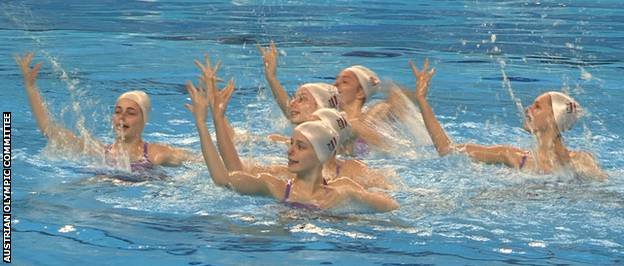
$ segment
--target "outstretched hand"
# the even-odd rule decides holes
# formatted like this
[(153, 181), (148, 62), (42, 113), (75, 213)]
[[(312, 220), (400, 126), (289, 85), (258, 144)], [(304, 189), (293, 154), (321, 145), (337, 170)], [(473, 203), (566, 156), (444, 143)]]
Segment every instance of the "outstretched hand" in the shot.
[(197, 121), (207, 121), (207, 106), (209, 105), (209, 101), (201, 81), (200, 81), (198, 85), (199, 89), (194, 86), (191, 81), (187, 81), (186, 85), (190, 96), (192, 101), (192, 105), (186, 103), (185, 105), (196, 118)]
[(258, 50), (259, 50), (262, 55), (262, 58), (264, 63), (265, 71), (267, 76), (276, 76), (277, 66), (278, 54), (277, 49), (274, 42), (272, 40), (268, 52), (258, 44), (257, 45)]
[[(225, 114), (226, 108), (227, 110), (227, 105), (231, 97), (234, 90), (234, 79), (231, 79), (223, 90), (217, 93), (212, 93), (211, 97), (214, 97), (211, 101), (211, 107), (214, 118), (223, 118)], [(216, 88), (215, 92), (219, 90)]]
[(35, 52), (29, 53), (25, 52), (22, 58), (18, 55), (14, 55), (14, 59), (17, 63), (20, 68), (25, 84), (27, 88), (33, 87), (37, 78), (38, 71), (42, 65), (42, 63), (38, 63), (34, 68), (30, 69), (30, 65)]
[(430, 84), (430, 81), (435, 72), (435, 68), (432, 69), (427, 73), (429, 63), (429, 59), (426, 59), (425, 64), (422, 71), (420, 73), (417, 68), (411, 60), (409, 63), (412, 69), (416, 78), (416, 98), (422, 98), (422, 99), (426, 98), (427, 91)]
[(212, 67), (211, 69), (211, 64), (207, 55), (204, 55), (206, 63), (206, 66), (202, 65), (202, 63), (197, 60), (194, 61), (197, 66), (199, 66), (202, 71), (202, 75), (198, 75), (197, 77), (207, 85), (209, 84), (208, 82), (212, 83), (215, 82), (224, 82), (224, 80), (216, 77), (216, 74), (221, 64), (221, 61), (218, 62), (213, 71)]

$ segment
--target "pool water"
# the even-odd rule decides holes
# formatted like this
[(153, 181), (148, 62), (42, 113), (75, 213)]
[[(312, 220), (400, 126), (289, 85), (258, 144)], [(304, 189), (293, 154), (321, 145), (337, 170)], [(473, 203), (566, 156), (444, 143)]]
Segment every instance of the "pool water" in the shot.
[[(0, 77), (3, 82), (2, 112), (12, 112), (12, 262), (18, 265), (518, 265), (624, 265), (624, 119), (621, 114), (624, 100), (624, 19), (624, 4), (619, 1), (327, 1), (170, 1), (76, 1), (4, 1), (0, 6)], [(592, 152), (609, 176), (610, 182), (590, 183), (559, 175), (541, 175), (475, 162), (462, 155), (438, 157), (412, 105), (413, 120), (405, 126), (396, 125), (399, 141), (393, 155), (373, 154), (360, 159), (387, 174), (397, 189), (387, 192), (402, 204), (399, 210), (377, 215), (356, 208), (319, 213), (291, 209), (269, 199), (241, 196), (213, 184), (204, 163), (187, 163), (181, 167), (159, 169), (168, 177), (165, 181), (115, 182), (98, 180), (101, 158), (87, 158), (47, 143), (36, 126), (13, 55), (35, 50), (34, 62), (43, 62), (38, 81), (39, 89), (56, 119), (70, 129), (109, 144), (115, 140), (111, 125), (114, 101), (122, 92), (135, 89), (145, 90), (152, 99), (151, 117), (143, 136), (146, 141), (191, 148), (198, 156), (201, 152), (193, 118), (183, 104), (190, 102), (184, 83), (188, 80), (196, 81), (199, 70), (193, 62), (208, 54), (213, 62), (224, 61), (219, 75), (236, 80), (236, 91), (228, 107), (227, 116), (240, 135), (288, 134), (291, 130), (268, 89), (256, 42), (266, 46), (273, 39), (280, 51), (278, 77), (289, 93), (305, 82), (332, 82), (341, 69), (358, 63), (375, 70), (381, 79), (414, 88), (414, 76), (408, 63), (412, 59), (420, 68), (428, 57), (436, 70), (428, 96), (436, 114), (451, 138), (457, 143), (509, 144), (530, 150), (535, 142), (523, 129), (523, 109), (544, 91), (567, 91), (589, 112), (582, 122), (563, 136), (568, 148)], [(264, 164), (286, 163), (285, 148), (261, 139), (237, 140), (237, 147), (242, 157)]]

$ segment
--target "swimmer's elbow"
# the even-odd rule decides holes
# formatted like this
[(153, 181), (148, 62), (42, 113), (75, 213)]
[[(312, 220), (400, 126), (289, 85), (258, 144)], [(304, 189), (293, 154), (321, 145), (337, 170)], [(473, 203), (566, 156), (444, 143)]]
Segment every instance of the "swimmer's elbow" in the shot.
[(395, 199), (387, 195), (379, 195), (383, 197), (383, 201), (379, 202), (380, 204), (377, 205), (375, 209), (379, 212), (389, 212), (398, 209), (400, 206), (399, 202)]
[(399, 202), (397, 200), (393, 199), (391, 199), (391, 200), (387, 206), (386, 210), (383, 211), (386, 212), (387, 212), (395, 210), (399, 208), (400, 206)]
[(436, 149), (439, 155), (439, 157), (443, 157), (450, 153), (453, 149), (449, 146), (445, 147), (436, 147)]
[(228, 188), (232, 187), (229, 181), (225, 180), (226, 179), (213, 178), (213, 181), (215, 185), (222, 187)]
[[(440, 157), (443, 157), (457, 149), (456, 145), (450, 141), (442, 141), (441, 143), (439, 142), (434, 142), (435, 146), (436, 149)], [(462, 144), (458, 146), (465, 146), (465, 144)]]
[(59, 130), (52, 126), (47, 126), (43, 127), (40, 127), (40, 131), (43, 137), (47, 138), (51, 138), (55, 136), (59, 135)]
[(447, 155), (450, 151), (449, 149), (436, 149), (438, 153), (439, 157), (443, 157)]
[(221, 177), (216, 176), (212, 176), (213, 183), (218, 186), (227, 188), (231, 188), (235, 186), (231, 183), (236, 183), (231, 179), (232, 173), (227, 173), (227, 174)]

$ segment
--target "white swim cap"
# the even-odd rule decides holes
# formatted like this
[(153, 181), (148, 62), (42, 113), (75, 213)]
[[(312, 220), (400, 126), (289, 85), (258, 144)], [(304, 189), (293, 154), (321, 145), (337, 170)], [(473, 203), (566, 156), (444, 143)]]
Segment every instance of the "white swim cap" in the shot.
[(143, 115), (144, 123), (144, 124), (148, 124), (147, 123), (151, 109), (151, 103), (149, 97), (145, 92), (141, 91), (135, 91), (137, 90), (134, 91), (126, 92), (121, 95), (117, 100), (118, 101), (121, 99), (128, 99), (132, 100), (137, 103), (140, 107)]
[(339, 111), (335, 109), (328, 108), (324, 108), (316, 111), (311, 114), (317, 116), (325, 123), (331, 126), (334, 130), (338, 132), (339, 136), (338, 143), (339, 146), (343, 144), (350, 136), (351, 132), (351, 126), (348, 122), (345, 112)]
[(301, 124), (297, 126), (294, 130), (301, 133), (309, 140), (313, 147), (320, 163), (325, 163), (330, 157), (334, 152), (338, 145), (339, 134), (327, 124), (321, 121), (309, 121)]
[(559, 92), (552, 91), (547, 93), (551, 96), (553, 116), (554, 114), (555, 121), (560, 132), (568, 131), (578, 122), (583, 115), (583, 110), (579, 104), (575, 100), (569, 96), (563, 93)]
[(338, 91), (336, 87), (330, 84), (324, 83), (307, 83), (301, 86), (302, 87), (307, 88), (314, 98), (317, 104), (318, 108), (337, 108), (339, 101), (339, 95)]
[(349, 70), (355, 74), (361, 86), (364, 90), (366, 97), (367, 102), (373, 95), (379, 92), (380, 88), (380, 81), (377, 76), (374, 72), (367, 68), (362, 66), (357, 65), (348, 68), (345, 70)]

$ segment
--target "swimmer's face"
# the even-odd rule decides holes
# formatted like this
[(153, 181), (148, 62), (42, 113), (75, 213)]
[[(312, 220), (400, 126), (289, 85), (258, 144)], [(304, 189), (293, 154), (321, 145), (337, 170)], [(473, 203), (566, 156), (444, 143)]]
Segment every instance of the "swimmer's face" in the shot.
[(122, 98), (117, 101), (113, 118), (113, 124), (118, 138), (122, 137), (126, 138), (134, 138), (138, 137), (140, 138), (145, 125), (144, 126), (143, 114), (141, 109), (139, 105), (134, 101), (126, 98)]
[(354, 102), (356, 99), (365, 100), (366, 96), (362, 87), (361, 86), (357, 77), (352, 71), (345, 69), (337, 76), (336, 80), (333, 85), (337, 88), (340, 96), (340, 102), (339, 104), (341, 108)]
[(315, 111), (317, 110), (318, 106), (315, 99), (306, 87), (301, 87), (296, 91), (295, 97), (291, 103), (291, 123), (296, 124), (300, 124), (308, 120), (309, 116)]
[(551, 129), (556, 126), (552, 109), (552, 105), (550, 96), (546, 93), (541, 95), (535, 99), (533, 104), (525, 109), (526, 115), (526, 121), (524, 125), (524, 129), (532, 134), (536, 132), (542, 132), (546, 130)]
[(314, 149), (312, 145), (309, 141), (303, 134), (296, 130), (295, 130), (292, 137), (290, 146), (287, 151), (288, 157), (288, 169), (290, 172), (300, 174), (298, 173), (304, 174), (310, 171), (316, 167), (320, 164), (320, 162)]

